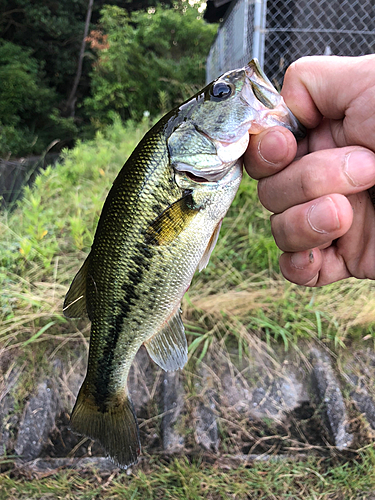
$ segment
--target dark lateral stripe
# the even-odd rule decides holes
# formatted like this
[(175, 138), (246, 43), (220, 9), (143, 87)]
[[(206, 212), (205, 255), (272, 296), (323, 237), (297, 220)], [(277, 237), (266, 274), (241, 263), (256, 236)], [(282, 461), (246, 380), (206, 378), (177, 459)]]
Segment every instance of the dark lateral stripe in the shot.
[[(95, 402), (102, 411), (106, 411), (107, 407), (106, 402), (111, 394), (109, 390), (115, 354), (118, 347), (119, 338), (126, 322), (137, 308), (137, 302), (140, 298), (140, 294), (138, 290), (138, 285), (142, 282), (145, 270), (149, 268), (153, 253), (144, 243), (138, 243), (135, 247), (135, 254), (133, 261), (134, 267), (126, 274), (127, 280), (121, 287), (124, 292), (123, 296), (117, 300), (115, 305), (120, 306), (120, 312), (114, 317), (111, 325), (107, 331), (105, 338), (101, 339), (104, 344), (100, 358), (97, 363), (97, 367), (98, 371), (95, 384), (96, 388), (95, 397)], [(129, 336), (125, 341), (129, 345), (133, 344), (134, 340), (139, 333), (135, 331), (134, 336)], [(138, 318), (130, 318), (137, 323), (140, 323)], [(123, 351), (125, 346), (121, 346)], [(126, 357), (126, 350), (124, 354)]]

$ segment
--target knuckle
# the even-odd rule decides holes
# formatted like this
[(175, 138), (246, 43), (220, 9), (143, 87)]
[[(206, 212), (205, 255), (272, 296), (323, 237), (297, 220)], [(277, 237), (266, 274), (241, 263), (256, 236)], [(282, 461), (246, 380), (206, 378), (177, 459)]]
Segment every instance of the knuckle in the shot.
[(304, 217), (300, 208), (295, 207), (280, 214), (275, 215), (271, 217), (271, 230), (277, 246), (284, 252), (299, 252), (314, 248), (326, 243), (328, 237), (331, 239), (329, 235), (323, 234), (312, 230), (307, 221), (306, 217)]
[(294, 80), (296, 79), (300, 79), (300, 75), (304, 72), (305, 68), (309, 66), (310, 60), (310, 56), (306, 56), (300, 58), (295, 61), (288, 67), (286, 71), (285, 78), (290, 78)]
[(307, 165), (300, 171), (300, 188), (303, 201), (309, 201), (314, 199), (320, 195), (320, 184), (321, 184), (317, 169), (313, 167)]

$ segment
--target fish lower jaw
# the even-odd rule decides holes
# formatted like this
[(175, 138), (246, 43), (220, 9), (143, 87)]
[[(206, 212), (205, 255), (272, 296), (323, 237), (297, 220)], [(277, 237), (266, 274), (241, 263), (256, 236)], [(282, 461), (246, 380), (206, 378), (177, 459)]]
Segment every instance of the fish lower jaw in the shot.
[(194, 167), (187, 164), (179, 164), (175, 166), (175, 170), (182, 176), (186, 177), (190, 181), (197, 183), (206, 183), (215, 182), (219, 181), (225, 177), (233, 166), (238, 160), (228, 163), (224, 163), (219, 167), (214, 167), (214, 168), (198, 170)]

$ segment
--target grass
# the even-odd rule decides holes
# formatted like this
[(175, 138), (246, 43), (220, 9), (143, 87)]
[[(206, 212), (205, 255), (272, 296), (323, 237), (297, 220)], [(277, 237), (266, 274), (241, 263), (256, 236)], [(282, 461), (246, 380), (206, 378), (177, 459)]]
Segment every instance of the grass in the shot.
[(64, 159), (55, 168), (49, 167), (38, 176), (32, 188), (25, 187), (23, 199), (13, 210), (0, 214), (0, 354), (14, 349), (25, 351), (40, 342), (51, 340), (51, 336), (57, 341), (66, 335), (71, 335), (70, 329), (62, 315), (61, 304), (68, 285), (90, 248), (96, 224), (106, 195), (117, 172), (149, 126), (148, 122), (136, 127), (130, 125), (125, 127), (117, 120), (107, 131), (106, 135), (98, 134), (97, 139), (86, 144), (78, 143), (74, 150), (64, 153)]
[[(13, 369), (18, 369), (21, 391), (14, 395), (20, 412), (39, 375), (47, 373), (55, 359), (69, 360), (70, 367), (75, 366), (74, 356), (87, 348), (88, 324), (68, 321), (62, 315), (61, 306), (68, 286), (89, 250), (104, 199), (118, 171), (149, 126), (147, 122), (137, 126), (116, 122), (93, 141), (81, 143), (64, 155), (64, 161), (41, 172), (32, 188), (26, 188), (23, 200), (10, 211), (0, 213), (0, 365), (3, 371), (0, 375), (0, 398), (8, 389), (7, 384)], [(285, 282), (278, 269), (279, 250), (275, 246), (270, 229), (269, 214), (258, 202), (255, 182), (245, 177), (233, 204), (224, 220), (220, 238), (207, 268), (195, 277), (183, 301), (184, 319), (188, 336), (191, 366), (202, 363), (213, 353), (224, 352), (229, 359), (234, 349), (238, 356), (238, 364), (247, 363), (251, 352), (264, 348), (272, 360), (273, 349), (293, 350), (298, 357), (308, 363), (301, 349), (302, 343), (312, 339), (341, 356), (356, 344), (373, 348), (375, 340), (375, 284), (369, 281), (349, 280), (319, 289), (307, 289)], [(221, 499), (274, 498), (337, 499), (367, 498), (366, 493), (374, 488), (374, 453), (370, 445), (349, 459), (312, 456), (305, 462), (256, 462), (249, 467), (231, 463), (229, 459), (220, 459), (211, 465), (204, 461), (180, 459), (171, 462), (153, 456), (131, 476), (123, 474), (104, 475), (64, 471), (30, 482), (13, 471), (0, 476), (0, 498), (64, 498)], [(223, 421), (221, 430), (222, 450), (234, 451), (236, 437), (249, 431), (248, 422), (243, 422), (242, 429), (234, 430)]]
[[(14, 349), (25, 350), (54, 336), (57, 341), (66, 335), (71, 335), (71, 324), (66, 323), (61, 313), (61, 304), (67, 287), (89, 250), (104, 199), (118, 170), (149, 126), (148, 121), (136, 127), (131, 124), (123, 126), (118, 120), (103, 134), (98, 134), (96, 140), (78, 144), (74, 149), (64, 154), (64, 161), (54, 167), (49, 167), (38, 176), (33, 188), (25, 188), (24, 198), (15, 209), (0, 215), (0, 352)], [(375, 339), (375, 303), (374, 286), (371, 282), (350, 280), (317, 290), (304, 289), (287, 283), (279, 273), (278, 262), (279, 252), (271, 235), (268, 212), (258, 203), (255, 182), (245, 176), (233, 204), (224, 220), (221, 236), (207, 269), (195, 277), (185, 300), (185, 319), (195, 321), (203, 316), (209, 332), (218, 321), (223, 327), (214, 331), (229, 338), (237, 335), (239, 345), (246, 347), (238, 332), (251, 331), (269, 343), (282, 342), (286, 349), (291, 349), (302, 338), (316, 338), (333, 349), (344, 348), (352, 341), (362, 339), (373, 343)], [(203, 358), (211, 340), (205, 331), (194, 340), (191, 351)]]
[(369, 494), (375, 490), (375, 452), (369, 448), (362, 451), (356, 460), (349, 462), (338, 461), (333, 465), (329, 461), (310, 459), (303, 461), (285, 460), (267, 463), (258, 461), (245, 465), (224, 458), (211, 465), (199, 459), (178, 458), (171, 461), (152, 458), (129, 475), (117, 472), (101, 474), (89, 470), (81, 472), (70, 470), (57, 471), (45, 477), (41, 476), (37, 481), (31, 481), (27, 478), (5, 475), (0, 476), (0, 497), (8, 500), (19, 499), (62, 499), (89, 500), (93, 499), (192, 500), (208, 499), (213, 500), (225, 500), (229, 499), (244, 500), (279, 500), (283, 499), (324, 500), (349, 500), (370, 499)]

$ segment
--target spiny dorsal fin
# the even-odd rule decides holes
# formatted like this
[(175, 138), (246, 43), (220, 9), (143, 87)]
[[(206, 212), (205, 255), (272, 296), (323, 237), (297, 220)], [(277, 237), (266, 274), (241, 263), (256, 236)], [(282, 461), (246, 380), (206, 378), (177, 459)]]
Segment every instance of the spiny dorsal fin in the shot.
[(209, 261), (212, 252), (217, 242), (220, 230), (222, 224), (222, 220), (221, 220), (216, 227), (210, 239), (206, 249), (198, 265), (198, 269), (200, 273), (207, 265)]
[(173, 371), (183, 367), (187, 361), (187, 355), (188, 351), (186, 338), (180, 312), (179, 306), (176, 311), (171, 317), (169, 321), (165, 324), (161, 330), (144, 343), (150, 356), (160, 367), (166, 371)]
[(159, 245), (168, 245), (182, 232), (198, 212), (199, 208), (195, 207), (193, 198), (191, 193), (189, 193), (182, 198), (172, 204), (159, 215), (148, 228), (146, 239), (148, 243)]
[(252, 68), (259, 79), (264, 81), (262, 82), (268, 85), (267, 86), (274, 92), (275, 90), (274, 86), (269, 79), (262, 69), (257, 58), (253, 58), (248, 64), (249, 67)]
[(86, 285), (88, 269), (89, 258), (87, 258), (73, 280), (69, 289), (65, 297), (63, 308), (63, 312), (66, 317), (71, 318), (76, 318), (83, 317), (87, 316), (86, 295)]

